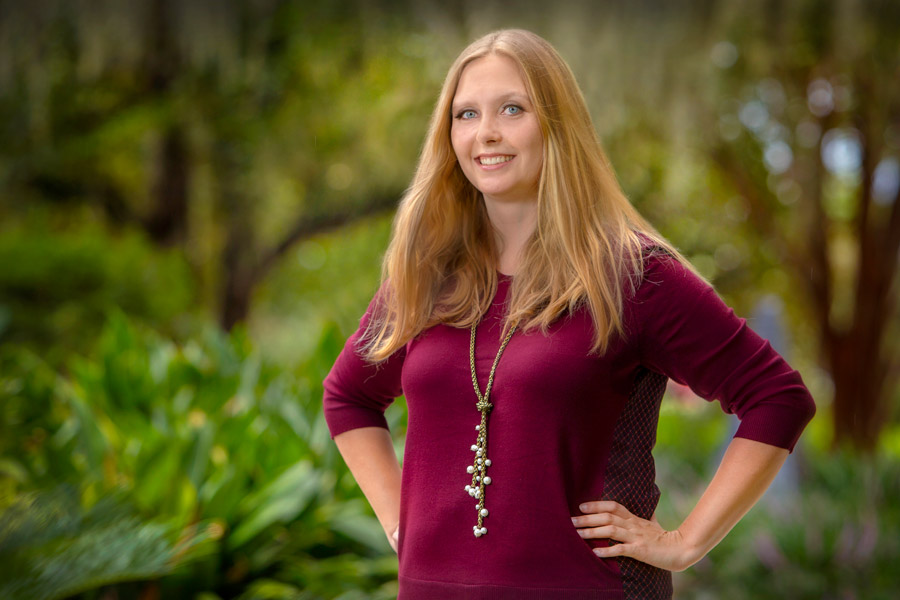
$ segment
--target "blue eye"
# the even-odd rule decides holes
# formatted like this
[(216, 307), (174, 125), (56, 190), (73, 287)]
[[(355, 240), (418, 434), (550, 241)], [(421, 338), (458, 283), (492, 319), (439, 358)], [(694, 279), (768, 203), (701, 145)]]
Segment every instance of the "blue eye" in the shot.
[(522, 108), (516, 105), (510, 105), (504, 108), (508, 115), (509, 114), (513, 115), (518, 114), (522, 112)]
[(470, 119), (474, 118), (476, 114), (474, 110), (462, 110), (457, 116), (458, 119)]

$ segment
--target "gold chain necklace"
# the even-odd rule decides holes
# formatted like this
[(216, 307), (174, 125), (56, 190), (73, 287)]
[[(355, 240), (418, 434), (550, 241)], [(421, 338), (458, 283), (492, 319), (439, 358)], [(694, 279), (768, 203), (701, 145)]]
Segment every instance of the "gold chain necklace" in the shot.
[(473, 385), (478, 401), (476, 407), (481, 413), (481, 423), (474, 428), (478, 431), (476, 444), (472, 445), (470, 449), (475, 453), (473, 464), (467, 467), (467, 472), (472, 475), (471, 484), (465, 486), (465, 491), (471, 496), (479, 500), (476, 506), (477, 516), (477, 523), (473, 528), (474, 536), (478, 538), (487, 533), (487, 528), (483, 526), (483, 519), (488, 516), (489, 512), (484, 506), (485, 492), (485, 486), (491, 483), (491, 477), (486, 475), (487, 467), (491, 466), (491, 461), (487, 456), (487, 417), (492, 406), (489, 402), (489, 397), (496, 369), (502, 353), (509, 342), (517, 326), (512, 327), (500, 346), (492, 366), (484, 394), (481, 393), (477, 380), (475, 364), (475, 341), (477, 322), (471, 326), (470, 349), (470, 365)]

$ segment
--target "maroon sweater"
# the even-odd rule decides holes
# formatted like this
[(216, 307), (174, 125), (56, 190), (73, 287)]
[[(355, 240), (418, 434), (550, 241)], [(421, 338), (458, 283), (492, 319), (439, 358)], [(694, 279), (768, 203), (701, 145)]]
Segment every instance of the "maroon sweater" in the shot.
[[(362, 319), (360, 330), (350, 337), (324, 383), (324, 412), (332, 437), (357, 427), (387, 427), (383, 412), (394, 398), (404, 393), (408, 404), (408, 427), (402, 472), (399, 550), (399, 599), (639, 599), (671, 598), (671, 573), (628, 558), (598, 558), (590, 549), (610, 543), (606, 540), (580, 538), (570, 519), (583, 501), (613, 499), (643, 518), (651, 518), (659, 498), (652, 455), (661, 401), (668, 377), (687, 386), (704, 399), (719, 401), (723, 410), (741, 418), (737, 436), (792, 450), (816, 408), (799, 374), (720, 299), (714, 290), (672, 258), (648, 257), (643, 283), (623, 307), (627, 336), (616, 338), (603, 358), (588, 354), (594, 328), (586, 309), (557, 319), (548, 333), (515, 331), (496, 369), (487, 436), (490, 484), (485, 487), (486, 535), (474, 536), (477, 500), (466, 492), (480, 417), (469, 368), (469, 330), (441, 325), (428, 329), (377, 367), (367, 364), (353, 351), (378, 295)], [(492, 306), (476, 331), (476, 371), (483, 392), (499, 344), (506, 299), (513, 278), (501, 275)]]

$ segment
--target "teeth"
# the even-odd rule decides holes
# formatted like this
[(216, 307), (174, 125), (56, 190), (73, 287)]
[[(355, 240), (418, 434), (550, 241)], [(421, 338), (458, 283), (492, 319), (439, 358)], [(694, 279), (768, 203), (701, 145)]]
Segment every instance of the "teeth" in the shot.
[(482, 157), (479, 162), (483, 165), (494, 165), (509, 161), (514, 157), (511, 156), (497, 156), (493, 157)]

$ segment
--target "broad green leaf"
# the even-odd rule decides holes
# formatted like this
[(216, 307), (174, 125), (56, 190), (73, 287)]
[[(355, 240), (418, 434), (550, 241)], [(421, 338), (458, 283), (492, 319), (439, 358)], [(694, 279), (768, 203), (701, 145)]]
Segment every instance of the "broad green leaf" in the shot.
[(170, 443), (161, 443), (150, 453), (148, 457), (140, 462), (135, 477), (134, 497), (141, 507), (150, 510), (159, 507), (165, 495), (170, 493), (172, 483), (176, 478), (181, 467), (182, 453), (180, 444), (172, 442)]
[(239, 547), (270, 525), (277, 522), (286, 523), (297, 517), (309, 504), (318, 491), (320, 475), (307, 460), (303, 460), (289, 469), (257, 493), (250, 496), (242, 504), (249, 512), (246, 518), (242, 520), (228, 540), (230, 549)]
[(331, 521), (330, 525), (332, 529), (341, 533), (380, 553), (391, 550), (390, 546), (380, 522), (374, 517), (363, 514), (347, 515)]

